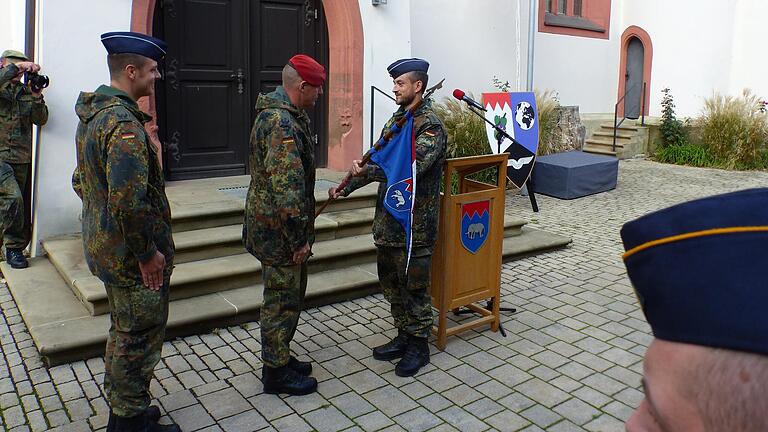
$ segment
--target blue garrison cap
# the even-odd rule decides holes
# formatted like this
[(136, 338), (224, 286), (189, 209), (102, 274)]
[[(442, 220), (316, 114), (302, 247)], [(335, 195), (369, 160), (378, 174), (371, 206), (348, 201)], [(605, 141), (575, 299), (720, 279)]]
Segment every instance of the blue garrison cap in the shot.
[(417, 71), (426, 73), (429, 67), (429, 63), (423, 59), (415, 58), (399, 59), (387, 67), (387, 70), (392, 78), (396, 78), (407, 72)]
[(118, 54), (129, 53), (141, 55), (160, 62), (166, 54), (167, 48), (167, 44), (163, 41), (159, 39), (139, 33), (131, 32), (109, 32), (101, 35), (101, 40), (106, 49), (109, 54)]
[(646, 215), (623, 226), (621, 235), (626, 251), (623, 257), (629, 276), (648, 322), (655, 336), (664, 340), (768, 355), (768, 188), (747, 190), (691, 201)]

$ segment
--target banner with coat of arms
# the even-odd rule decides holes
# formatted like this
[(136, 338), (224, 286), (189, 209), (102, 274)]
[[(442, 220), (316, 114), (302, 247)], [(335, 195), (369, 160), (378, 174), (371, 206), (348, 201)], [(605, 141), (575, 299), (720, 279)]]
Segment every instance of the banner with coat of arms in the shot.
[(508, 93), (483, 93), (482, 98), (483, 105), (486, 109), (485, 116), (489, 121), (503, 129), (517, 141), (519, 145), (502, 136), (491, 126), (486, 123), (486, 129), (491, 150), (493, 154), (509, 153), (507, 175), (516, 187), (521, 188), (531, 174), (534, 164), (539, 142), (538, 113), (534, 92), (510, 92)]

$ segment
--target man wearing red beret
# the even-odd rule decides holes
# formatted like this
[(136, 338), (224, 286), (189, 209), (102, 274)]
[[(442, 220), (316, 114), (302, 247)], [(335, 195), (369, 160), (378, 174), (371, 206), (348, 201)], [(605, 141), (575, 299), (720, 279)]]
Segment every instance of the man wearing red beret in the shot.
[(246, 249), (261, 261), (264, 285), (263, 304), (260, 314), (263, 365), (262, 378), (265, 393), (303, 395), (317, 391), (317, 380), (310, 376), (312, 369), (311, 363), (299, 361), (291, 355), (289, 345), (295, 333), (307, 285), (307, 262), (314, 239), (315, 186), (314, 143), (307, 110), (313, 107), (321, 94), (326, 75), (324, 67), (307, 55), (295, 55), (282, 70), (282, 85), (269, 94), (259, 94), (256, 106), (257, 112), (250, 138), (251, 148), (250, 162), (251, 180), (246, 202), (243, 238)]

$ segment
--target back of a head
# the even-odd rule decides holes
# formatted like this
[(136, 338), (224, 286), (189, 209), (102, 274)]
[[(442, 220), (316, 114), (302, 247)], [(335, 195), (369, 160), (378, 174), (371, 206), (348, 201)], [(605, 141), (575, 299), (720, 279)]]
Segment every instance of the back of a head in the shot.
[(123, 53), (119, 54), (110, 54), (106, 57), (111, 79), (115, 80), (120, 78), (129, 64), (139, 68), (143, 67), (150, 59), (140, 55), (131, 53)]
[(282, 84), (285, 89), (290, 91), (298, 88), (302, 80), (301, 76), (298, 73), (290, 64), (286, 64), (282, 71)]

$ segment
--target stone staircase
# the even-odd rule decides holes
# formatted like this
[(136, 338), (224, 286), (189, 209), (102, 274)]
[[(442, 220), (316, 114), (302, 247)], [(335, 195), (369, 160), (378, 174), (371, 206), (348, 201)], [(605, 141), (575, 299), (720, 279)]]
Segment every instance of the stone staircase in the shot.
[[(167, 336), (173, 337), (207, 331), (214, 328), (256, 320), (262, 303), (261, 263), (243, 250), (241, 242), (243, 200), (235, 198), (209, 203), (201, 193), (200, 204), (175, 205), (170, 191), (173, 214), (174, 239), (177, 247), (174, 273), (171, 280), (171, 300)], [(2, 263), (0, 267), (35, 343), (44, 360), (50, 365), (102, 355), (109, 325), (107, 296), (102, 283), (89, 272), (84, 258), (80, 233), (46, 239), (42, 244), (48, 256), (31, 259), (29, 269), (15, 271)], [(309, 307), (361, 297), (379, 291), (375, 259), (376, 250), (372, 240), (371, 231), (376, 195), (376, 185), (369, 185), (347, 198), (336, 200), (316, 221), (317, 238), (309, 264), (307, 303)], [(507, 215), (505, 222), (504, 260), (566, 246), (570, 242), (568, 238), (525, 227), (527, 221)], [(319, 202), (325, 199), (325, 189), (316, 191)]]
[(613, 135), (614, 127), (612, 123), (604, 123), (585, 140), (583, 151), (589, 153), (618, 157), (620, 159), (627, 159), (646, 152), (647, 145), (649, 134), (649, 130), (647, 126), (641, 126), (638, 121), (627, 120), (617, 128), (617, 138), (615, 152), (613, 149)]

